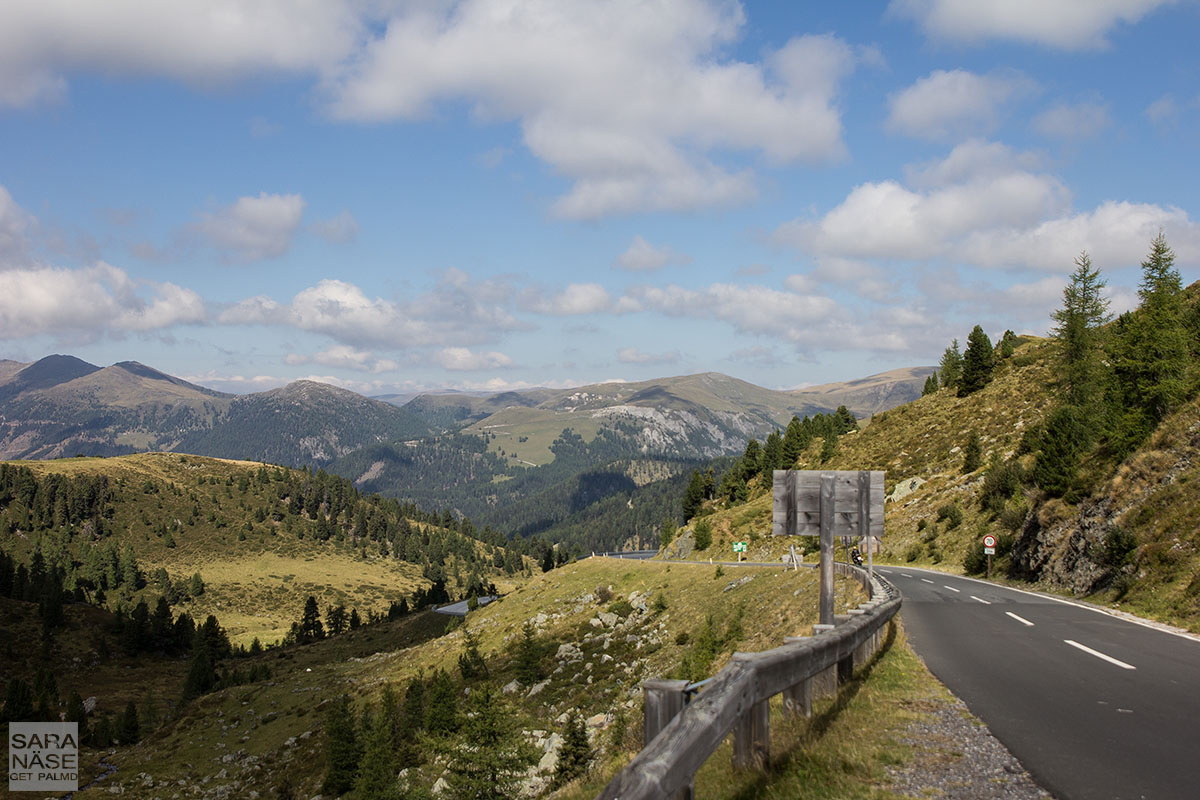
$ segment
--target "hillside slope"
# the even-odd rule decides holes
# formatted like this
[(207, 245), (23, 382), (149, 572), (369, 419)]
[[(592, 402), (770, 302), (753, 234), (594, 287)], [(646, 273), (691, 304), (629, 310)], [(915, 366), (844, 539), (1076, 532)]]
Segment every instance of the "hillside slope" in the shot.
[[(48, 569), (59, 568), (68, 576), (68, 588), (82, 587), (94, 600), (101, 591), (109, 608), (128, 607), (143, 598), (152, 607), (160, 593), (198, 620), (214, 613), (236, 642), (270, 642), (286, 635), (309, 594), (316, 596), (322, 606), (344, 604), (363, 615), (386, 613), (391, 604), (442, 579), (450, 595), (465, 596), (469, 582), (499, 582), (524, 566), (519, 552), (500, 547), (504, 539), (489, 530), (487, 543), (471, 537), (474, 528), (432, 517), (395, 501), (364, 495), (336, 476), (195, 456), (155, 453), (104, 459), (85, 458), (0, 464), (0, 546), (26, 565), (38, 550)], [(192, 588), (192, 575), (201, 575), (202, 592)]]

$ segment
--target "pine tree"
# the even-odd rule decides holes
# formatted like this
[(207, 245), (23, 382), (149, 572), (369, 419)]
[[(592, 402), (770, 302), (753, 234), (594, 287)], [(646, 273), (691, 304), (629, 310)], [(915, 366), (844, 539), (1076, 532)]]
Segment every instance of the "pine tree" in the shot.
[(982, 463), (982, 450), (980, 438), (977, 432), (972, 431), (969, 436), (964, 446), (964, 456), (962, 470), (962, 474), (968, 474), (974, 472), (979, 469)]
[(520, 784), (528, 767), (536, 763), (537, 754), (523, 737), (515, 715), (493, 688), (485, 685), (475, 690), (469, 697), (462, 730), (462, 740), (450, 749), (446, 777), (448, 787), (446, 795), (451, 800), (509, 800), (518, 796)]
[(956, 387), (961, 377), (963, 366), (963, 357), (959, 349), (958, 340), (954, 339), (951, 346), (944, 351), (939, 367), (939, 379), (942, 387)]
[(395, 754), (395, 741), (392, 720), (386, 713), (379, 713), (369, 728), (363, 731), (365, 742), (362, 759), (354, 786), (359, 800), (400, 800), (401, 794), (396, 778), (397, 772)]
[(1185, 396), (1188, 346), (1181, 289), (1181, 278), (1174, 266), (1174, 255), (1161, 232), (1153, 242), (1149, 256), (1142, 264), (1143, 278), (1139, 287), (1140, 307), (1124, 327), (1118, 346), (1116, 370), (1128, 403), (1140, 409), (1153, 424), (1164, 418)]
[(361, 752), (356, 733), (354, 715), (349, 696), (344, 694), (334, 699), (326, 716), (325, 726), (326, 744), (326, 771), (321, 790), (334, 795), (341, 795), (353, 787)]
[(459, 728), (458, 697), (453, 680), (445, 670), (439, 669), (432, 678), (428, 693), (428, 705), (425, 722), (425, 728), (430, 734), (444, 736), (454, 732)]
[(706, 518), (702, 518), (694, 525), (694, 546), (697, 551), (707, 550), (712, 542), (712, 527), (710, 521)]
[(822, 447), (820, 454), (820, 463), (827, 463), (836, 453), (838, 441), (837, 436), (832, 430), (824, 436)]
[(325, 638), (324, 626), (321, 621), (319, 607), (314, 596), (309, 595), (305, 603), (298, 631), (297, 641), (301, 643), (305, 643)]
[(934, 373), (928, 376), (923, 387), (922, 396), (930, 395), (937, 392), (939, 388), (936, 370)]
[(743, 482), (747, 482), (758, 474), (762, 456), (761, 446), (757, 439), (752, 438), (748, 441), (742, 457), (738, 465), (741, 471), (741, 475)]
[(1059, 355), (1061, 362), (1061, 380), (1065, 390), (1065, 402), (1082, 410), (1093, 406), (1099, 394), (1102, 377), (1102, 356), (1100, 348), (1103, 325), (1110, 321), (1108, 300), (1101, 296), (1106, 285), (1098, 269), (1094, 268), (1087, 253), (1083, 252), (1075, 261), (1076, 268), (1063, 292), (1063, 306), (1052, 313), (1056, 324), (1052, 332), (1059, 344)]
[(489, 672), (486, 663), (479, 650), (478, 639), (473, 632), (464, 626), (463, 630), (464, 636), (464, 651), (459, 657), (458, 662), (461, 675), (464, 680), (471, 680), (488, 677)]
[(968, 336), (966, 352), (963, 357), (962, 375), (958, 385), (958, 397), (964, 397), (983, 388), (990, 382), (995, 363), (995, 350), (989, 338), (980, 325), (976, 325)]
[(1041, 447), (1032, 470), (1032, 476), (1035, 483), (1052, 496), (1063, 496), (1072, 487), (1081, 457), (1092, 442), (1089, 430), (1082, 420), (1080, 412), (1072, 406), (1062, 406), (1053, 412), (1047, 420), (1042, 437)]
[(541, 647), (537, 641), (534, 627), (531, 620), (526, 620), (522, 628), (522, 637), (517, 646), (516, 665), (516, 678), (525, 686), (531, 686), (539, 681), (542, 675), (541, 666)]
[(783, 469), (792, 469), (811, 440), (811, 434), (807, 435), (798, 417), (793, 415), (785, 431), (783, 439)]
[(140, 727), (137, 709), (133, 701), (129, 701), (118, 724), (117, 736), (121, 744), (128, 745), (136, 743), (140, 737)]
[(774, 430), (767, 437), (763, 445), (759, 472), (769, 481), (774, 470), (784, 468), (783, 441), (778, 430)]
[(858, 430), (858, 425), (856, 417), (847, 409), (845, 405), (839, 405), (833, 416), (833, 420), (834, 432), (840, 435), (846, 433)]
[(569, 717), (564, 732), (552, 785), (558, 787), (586, 773), (593, 756), (593, 752), (588, 740), (587, 733), (582, 717), (577, 711), (573, 711)]

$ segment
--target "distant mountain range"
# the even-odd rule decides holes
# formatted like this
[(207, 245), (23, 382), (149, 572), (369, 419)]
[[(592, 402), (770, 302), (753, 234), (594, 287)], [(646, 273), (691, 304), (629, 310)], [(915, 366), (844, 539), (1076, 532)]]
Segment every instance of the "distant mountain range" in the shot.
[(605, 383), (569, 389), (537, 389), (491, 394), (452, 392), (415, 396), (401, 406), (320, 383), (303, 380), (269, 391), (237, 396), (204, 388), (130, 360), (102, 368), (68, 355), (52, 355), (30, 364), (0, 360), (0, 459), (35, 459), (164, 451), (321, 468), (355, 481), (358, 487), (433, 509), (451, 509), (507, 532), (571, 541), (586, 549), (650, 540), (663, 519), (674, 514), (690, 471), (716, 458), (740, 455), (749, 440), (785, 427), (791, 417), (833, 412), (842, 404), (861, 419), (917, 398), (931, 367), (901, 369), (855, 381), (790, 391), (771, 390), (715, 372), (630, 383)]
[(365, 445), (422, 436), (429, 432), (426, 424), (403, 409), (325, 384), (301, 381), (270, 391), (239, 396), (200, 387), (131, 360), (102, 368), (68, 355), (52, 355), (30, 364), (0, 360), (0, 458), (44, 459), (78, 455), (114, 455), (163, 450), (300, 465), (325, 463)]

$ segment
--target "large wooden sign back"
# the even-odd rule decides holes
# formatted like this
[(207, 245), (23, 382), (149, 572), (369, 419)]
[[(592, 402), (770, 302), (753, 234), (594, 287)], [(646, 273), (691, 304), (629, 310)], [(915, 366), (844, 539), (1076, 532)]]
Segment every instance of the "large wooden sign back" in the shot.
[(828, 530), (826, 534), (839, 537), (882, 536), (884, 532), (884, 471), (853, 471), (775, 470), (773, 474), (773, 535), (821, 535), (823, 519)]

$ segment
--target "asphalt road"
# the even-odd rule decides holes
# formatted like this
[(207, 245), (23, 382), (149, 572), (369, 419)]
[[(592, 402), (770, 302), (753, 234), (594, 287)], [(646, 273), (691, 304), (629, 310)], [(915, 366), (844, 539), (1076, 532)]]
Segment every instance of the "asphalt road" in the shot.
[(1200, 642), (1056, 599), (937, 572), (885, 566), (878, 570), (903, 593), (902, 616), (910, 642), (934, 674), (974, 712), (1026, 767), (1042, 786), (1062, 800), (1149, 798), (1155, 800), (1200, 798)]

